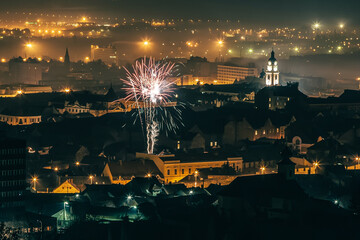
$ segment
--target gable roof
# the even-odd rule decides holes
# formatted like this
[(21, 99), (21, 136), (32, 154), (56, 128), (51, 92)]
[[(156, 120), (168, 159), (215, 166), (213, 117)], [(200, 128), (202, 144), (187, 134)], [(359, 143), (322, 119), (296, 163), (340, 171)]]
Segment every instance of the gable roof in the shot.
[(126, 161), (112, 162), (108, 163), (109, 168), (113, 176), (130, 177), (134, 176), (137, 177), (145, 177), (147, 174), (156, 175), (163, 177), (162, 173), (160, 171), (152, 160), (144, 159), (136, 159), (134, 160)]

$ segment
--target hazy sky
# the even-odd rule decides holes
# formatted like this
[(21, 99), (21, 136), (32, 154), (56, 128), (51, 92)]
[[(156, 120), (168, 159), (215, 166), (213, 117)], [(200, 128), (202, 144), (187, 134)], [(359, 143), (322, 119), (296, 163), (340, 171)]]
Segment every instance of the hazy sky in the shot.
[(270, 24), (283, 23), (308, 24), (315, 20), (326, 22), (332, 24), (342, 21), (352, 24), (360, 24), (360, 14), (358, 14), (360, 7), (360, 0), (304, 0), (300, 1), (288, 0), (249, 0), (245, 1), (241, 0), (170, 0), (108, 0), (13, 0), (11, 1), (0, 1), (0, 6), (2, 10), (21, 9), (68, 9), (66, 10), (75, 9), (84, 13), (102, 10), (104, 13), (140, 17), (146, 17), (161, 18), (163, 17), (206, 18), (238, 19), (247, 23), (266, 23)]

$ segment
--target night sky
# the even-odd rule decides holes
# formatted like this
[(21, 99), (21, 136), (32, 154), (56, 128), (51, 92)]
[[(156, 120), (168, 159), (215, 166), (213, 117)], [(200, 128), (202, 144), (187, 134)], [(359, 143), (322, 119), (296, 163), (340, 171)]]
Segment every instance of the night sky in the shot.
[(251, 23), (264, 25), (273, 24), (286, 24), (307, 25), (316, 20), (331, 25), (342, 21), (348, 24), (360, 24), (360, 14), (357, 13), (360, 6), (360, 0), (304, 0), (300, 1), (280, 0), (260, 0), (256, 1), (228, 0), (175, 0), (171, 1), (159, 0), (72, 0), (14, 0), (12, 1), (1, 1), (0, 6), (3, 10), (24, 9), (28, 10), (33, 9), (72, 10), (87, 13), (100, 12), (111, 15), (115, 14), (130, 17), (175, 18), (199, 18), (206, 19), (210, 18), (214, 19), (219, 18), (223, 19), (240, 20), (244, 23), (251, 24)]

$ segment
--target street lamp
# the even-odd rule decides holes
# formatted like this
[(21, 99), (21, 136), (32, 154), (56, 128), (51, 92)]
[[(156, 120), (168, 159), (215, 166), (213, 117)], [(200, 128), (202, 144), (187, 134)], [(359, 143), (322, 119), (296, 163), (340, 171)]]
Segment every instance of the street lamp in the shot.
[(91, 186), (93, 183), (93, 178), (95, 178), (91, 175), (90, 174), (89, 178), (91, 182)]
[(355, 169), (357, 169), (357, 166), (359, 163), (360, 158), (357, 156), (355, 158), (356, 164), (355, 165)]
[(196, 188), (197, 184), (197, 177), (199, 173), (198, 170), (195, 170), (194, 174), (195, 186)]
[(313, 165), (315, 169), (315, 173), (316, 175), (316, 170), (319, 166), (319, 162), (317, 161), (316, 160), (313, 164)]
[(28, 49), (30, 53), (31, 48), (32, 50), (34, 46), (33, 44), (29, 42), (30, 43), (26, 43), (25, 46), (25, 60), (27, 56), (27, 51)]
[(219, 61), (221, 61), (221, 50), (224, 43), (224, 41), (220, 39), (220, 40), (217, 41), (217, 42), (219, 49)]
[(261, 172), (261, 174), (265, 174), (264, 173), (266, 169), (264, 166), (260, 168)]
[(66, 221), (66, 205), (68, 205), (68, 202), (64, 202), (64, 211), (63, 218), (64, 216), (64, 221)]
[(79, 166), (80, 164), (80, 162), (78, 160), (75, 164), (77, 165), (75, 166)]
[(36, 178), (38, 177), (33, 177), (32, 179), (33, 185), (33, 189), (34, 187), (35, 192), (37, 192), (36, 187), (36, 183), (38, 179)]

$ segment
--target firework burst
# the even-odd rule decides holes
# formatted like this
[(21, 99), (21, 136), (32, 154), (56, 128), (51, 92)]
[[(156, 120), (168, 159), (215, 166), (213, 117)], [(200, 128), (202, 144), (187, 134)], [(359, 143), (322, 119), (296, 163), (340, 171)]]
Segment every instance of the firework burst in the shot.
[(174, 119), (178, 119), (171, 116), (165, 108), (170, 103), (170, 99), (174, 94), (174, 82), (167, 79), (172, 72), (175, 64), (170, 63), (157, 63), (154, 58), (145, 59), (145, 58), (140, 61), (138, 61), (133, 65), (131, 73), (128, 69), (126, 69), (127, 77), (124, 81), (127, 86), (125, 89), (127, 96), (125, 100), (135, 102), (141, 125), (146, 134), (147, 151), (150, 155), (154, 152), (154, 147), (161, 129), (165, 128), (170, 129), (178, 129)]

